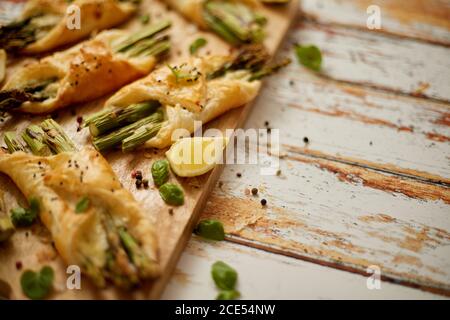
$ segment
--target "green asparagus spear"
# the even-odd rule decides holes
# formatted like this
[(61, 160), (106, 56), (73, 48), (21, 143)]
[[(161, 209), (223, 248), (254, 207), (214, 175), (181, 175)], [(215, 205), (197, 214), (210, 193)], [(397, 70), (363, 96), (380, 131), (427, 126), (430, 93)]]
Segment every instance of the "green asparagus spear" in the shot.
[(162, 112), (158, 111), (153, 114), (149, 116), (135, 122), (110, 133), (104, 136), (97, 137), (93, 141), (95, 148), (100, 151), (104, 151), (120, 145), (124, 139), (134, 134), (138, 128), (142, 127), (149, 124), (155, 124), (159, 123), (163, 121), (163, 116)]
[(118, 231), (121, 242), (133, 264), (137, 267), (139, 275), (144, 278), (153, 273), (154, 269), (154, 262), (150, 261), (148, 257), (145, 254), (140, 246), (132, 235), (123, 227), (119, 227)]
[(137, 33), (123, 41), (114, 45), (114, 51), (124, 53), (128, 51), (135, 46), (142, 42), (142, 41), (147, 40), (153, 37), (159, 33), (167, 29), (171, 26), (171, 21), (165, 20), (158, 23), (145, 28), (141, 31)]
[(149, 115), (155, 111), (160, 105), (160, 103), (156, 101), (149, 101), (136, 104), (133, 104), (123, 109), (114, 110), (107, 113), (102, 113), (95, 117), (89, 119), (89, 128), (91, 135), (95, 137), (100, 135), (112, 129), (126, 125), (137, 121)]
[(265, 23), (266, 19), (255, 12), (251, 8), (245, 4), (236, 2), (211, 0), (212, 1), (206, 1), (204, 5), (203, 17), (210, 28), (217, 33), (227, 41), (234, 45), (246, 43), (258, 43), (262, 41), (264, 37), (262, 26)]
[(6, 132), (4, 135), (4, 140), (9, 152), (12, 153), (18, 151), (26, 151), (25, 147), (21, 142), (21, 141), (17, 139), (16, 134), (13, 132)]
[(75, 151), (76, 147), (74, 144), (57, 122), (52, 119), (47, 119), (40, 124), (42, 128), (45, 133), (44, 138), (45, 142), (55, 154), (62, 153), (60, 152)]
[(33, 154), (41, 156), (47, 156), (52, 154), (52, 152), (48, 145), (44, 142), (45, 138), (44, 139), (45, 133), (41, 127), (37, 125), (31, 125), (26, 128), (22, 134), (22, 138), (28, 146)]
[(158, 133), (161, 128), (161, 123), (150, 123), (137, 129), (133, 134), (122, 141), (122, 152), (128, 152), (140, 146), (153, 137)]
[(58, 79), (54, 77), (46, 79), (40, 80), (35, 80), (29, 83), (26, 87), (17, 89), (12, 89), (0, 91), (0, 111), (8, 111), (20, 107), (24, 102), (31, 101), (29, 102), (43, 101), (53, 96), (53, 95), (57, 93), (51, 90), (47, 90), (50, 84), (54, 83)]
[(10, 52), (15, 52), (19, 51), (28, 45), (43, 37), (60, 21), (61, 17), (60, 15), (50, 14), (40, 14), (18, 21), (13, 22), (0, 28), (0, 47)]

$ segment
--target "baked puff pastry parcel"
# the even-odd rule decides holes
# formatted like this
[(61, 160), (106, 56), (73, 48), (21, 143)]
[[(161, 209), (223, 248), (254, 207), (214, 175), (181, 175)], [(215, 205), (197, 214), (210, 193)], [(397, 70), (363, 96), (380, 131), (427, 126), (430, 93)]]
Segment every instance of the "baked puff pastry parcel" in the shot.
[(255, 98), (261, 85), (260, 78), (270, 73), (281, 65), (271, 66), (265, 65), (268, 55), (261, 45), (252, 45), (242, 49), (233, 56), (209, 56), (202, 58), (194, 58), (187, 62), (172, 66), (167, 65), (155, 70), (148, 76), (121, 89), (106, 102), (104, 110), (85, 119), (85, 125), (88, 126), (93, 137), (93, 143), (96, 148), (101, 151), (116, 147), (121, 147), (123, 151), (130, 151), (139, 146), (159, 148), (163, 148), (171, 145), (177, 137), (176, 130), (181, 129), (190, 133), (194, 132), (195, 121), (200, 121), (204, 124), (233, 108), (240, 107)]
[(164, 31), (170, 27), (170, 21), (162, 21), (154, 25), (148, 26), (134, 33), (129, 31), (117, 30), (103, 31), (94, 38), (65, 51), (55, 53), (38, 61), (25, 66), (15, 72), (0, 92), (0, 111), (18, 111), (36, 114), (48, 113), (66, 106), (95, 99), (147, 74), (153, 69), (159, 57), (168, 52), (170, 45), (168, 37)]
[(8, 51), (32, 54), (44, 52), (52, 50), (60, 46), (76, 42), (90, 35), (93, 31), (105, 29), (113, 27), (125, 21), (130, 18), (137, 8), (136, 1), (116, 0), (77, 0), (73, 1), (63, 0), (29, 0), (25, 6), (24, 10), (21, 16), (18, 20), (0, 28), (0, 47)]
[(40, 125), (31, 125), (22, 134), (26, 146), (10, 132), (4, 135), (10, 154), (0, 150), (0, 171), (9, 176), (27, 198), (31, 208), (38, 211), (39, 218), (50, 232), (57, 251), (67, 265), (76, 265), (98, 286), (103, 288), (109, 280), (119, 287), (130, 288), (142, 280), (156, 277), (159, 273), (158, 256), (158, 249), (154, 225), (147, 217), (143, 209), (128, 190), (123, 187), (108, 163), (99, 152), (89, 146), (77, 151), (74, 145), (65, 135), (57, 123), (50, 119), (45, 121)]
[(263, 27), (267, 20), (261, 14), (261, 4), (256, 0), (165, 0), (170, 6), (195, 23), (204, 30), (211, 30), (228, 42), (234, 45), (238, 45), (248, 43), (257, 43), (262, 41), (264, 37)]

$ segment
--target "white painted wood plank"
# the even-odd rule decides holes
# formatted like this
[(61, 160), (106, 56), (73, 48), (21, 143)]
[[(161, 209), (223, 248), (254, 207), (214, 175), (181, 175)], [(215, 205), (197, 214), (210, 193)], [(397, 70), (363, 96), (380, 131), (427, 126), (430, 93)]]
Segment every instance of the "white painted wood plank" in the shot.
[[(297, 63), (293, 63), (268, 80), (264, 89), (256, 102), (255, 110), (247, 123), (247, 127), (260, 128), (264, 126), (265, 121), (269, 121), (270, 127), (280, 129), (280, 140), (287, 148), (296, 149), (300, 152), (333, 158), (437, 181), (450, 182), (450, 109), (448, 104), (432, 102), (427, 100), (397, 95), (351, 85), (344, 85), (324, 79), (302, 69)], [(309, 138), (308, 146), (303, 141), (305, 136)]]
[(381, 18), (381, 29), (373, 32), (383, 32), (433, 42), (445, 44), (450, 44), (450, 2), (443, 0), (410, 0), (406, 1), (402, 0), (301, 0), (301, 10), (306, 16), (322, 23), (331, 23), (367, 29), (367, 8), (372, 5), (376, 5), (380, 8)]
[(366, 299), (443, 299), (441, 296), (391, 283), (382, 281), (380, 290), (369, 290), (366, 285), (367, 277), (329, 268), (300, 260), (269, 253), (226, 242), (212, 243), (193, 236), (179, 262), (177, 268), (162, 297), (164, 299), (214, 299), (217, 294), (217, 290), (210, 275), (211, 266), (215, 261), (222, 260), (235, 268), (239, 275), (238, 288), (242, 295), (242, 299)]
[[(289, 43), (315, 44), (321, 49), (323, 56), (323, 76), (334, 79), (372, 86), (406, 94), (423, 96), (448, 101), (450, 100), (450, 76), (450, 48), (404, 39), (387, 37), (379, 34), (366, 32), (337, 26), (323, 25), (308, 23), (299, 23), (293, 29), (289, 36)], [(285, 50), (292, 51), (292, 46), (288, 43)]]
[[(216, 218), (224, 222), (228, 233), (247, 244), (296, 257), (309, 259), (352, 271), (364, 272), (366, 267), (373, 264), (380, 266), (384, 274), (393, 279), (440, 290), (450, 291), (450, 205), (450, 189), (423, 183), (365, 169), (315, 158), (288, 154), (281, 162), (282, 176), (262, 176), (257, 165), (228, 165), (221, 179), (222, 185), (216, 188), (209, 200), (203, 216)], [(259, 188), (259, 196), (255, 197), (248, 193), (253, 186)], [(264, 208), (259, 202), (263, 198), (267, 199), (269, 205)], [(236, 178), (238, 171), (243, 177)]]

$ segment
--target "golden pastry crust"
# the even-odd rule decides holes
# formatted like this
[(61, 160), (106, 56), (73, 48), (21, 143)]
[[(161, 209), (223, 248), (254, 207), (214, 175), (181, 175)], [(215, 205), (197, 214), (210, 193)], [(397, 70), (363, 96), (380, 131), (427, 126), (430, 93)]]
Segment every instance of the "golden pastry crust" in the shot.
[[(116, 227), (126, 226), (127, 230), (139, 243), (150, 263), (140, 276), (144, 278), (156, 277), (159, 273), (157, 241), (154, 227), (130, 192), (122, 187), (109, 164), (98, 152), (91, 148), (85, 148), (78, 152), (65, 152), (57, 155), (45, 157), (37, 156), (22, 152), (17, 152), (10, 154), (0, 153), (0, 171), (8, 175), (15, 183), (27, 198), (36, 197), (40, 204), (40, 218), (43, 223), (50, 231), (57, 250), (67, 264), (74, 264), (80, 266), (84, 270), (94, 267), (98, 269), (104, 268), (107, 262), (108, 242), (108, 236), (103, 225), (105, 216), (111, 217)], [(86, 212), (76, 213), (76, 204), (83, 197), (89, 197), (90, 205)]]
[(158, 134), (145, 143), (146, 147), (164, 148), (171, 145), (177, 137), (171, 137), (177, 129), (185, 129), (191, 134), (194, 130), (194, 121), (200, 121), (204, 124), (226, 112), (231, 109), (239, 107), (249, 102), (255, 98), (261, 85), (260, 81), (248, 81), (249, 73), (245, 71), (235, 71), (229, 72), (224, 76), (211, 80), (207, 80), (206, 75), (216, 69), (230, 57), (214, 56), (209, 56), (202, 58), (195, 58), (184, 64), (181, 70), (187, 70), (187, 72), (197, 72), (201, 74), (196, 81), (191, 82), (183, 81), (177, 81), (170, 69), (166, 66), (157, 69), (148, 76), (121, 89), (104, 104), (108, 108), (124, 108), (130, 104), (153, 100), (161, 102), (165, 113), (165, 120)]
[[(124, 22), (131, 17), (136, 10), (136, 6), (131, 3), (123, 2), (116, 0), (76, 0), (69, 4), (67, 0), (30, 0), (27, 4), (22, 15), (23, 19), (34, 16), (38, 14), (49, 13), (60, 17), (59, 22), (43, 37), (25, 47), (22, 52), (29, 54), (33, 54), (52, 50), (60, 46), (76, 42), (88, 36), (94, 31), (110, 28)], [(67, 27), (72, 19), (73, 13), (67, 13), (68, 5), (76, 5), (80, 10), (81, 24), (81, 28), (71, 30)]]
[[(208, 29), (207, 25), (203, 17), (203, 6), (206, 0), (165, 0), (169, 5), (188, 19), (195, 23), (203, 29)], [(255, 0), (232, 0), (232, 1), (245, 3), (254, 8), (257, 8), (261, 5)]]
[(69, 105), (88, 101), (97, 98), (147, 74), (156, 65), (156, 58), (152, 56), (143, 56), (131, 58), (119, 53), (115, 53), (110, 44), (127, 36), (127, 32), (119, 30), (111, 30), (100, 33), (93, 39), (82, 43), (65, 51), (56, 53), (37, 62), (26, 66), (16, 72), (6, 84), (2, 90), (20, 89), (26, 87), (28, 83), (51, 78), (58, 78), (51, 86), (55, 92), (54, 96), (42, 101), (27, 101), (14, 110), (36, 114), (49, 113)]

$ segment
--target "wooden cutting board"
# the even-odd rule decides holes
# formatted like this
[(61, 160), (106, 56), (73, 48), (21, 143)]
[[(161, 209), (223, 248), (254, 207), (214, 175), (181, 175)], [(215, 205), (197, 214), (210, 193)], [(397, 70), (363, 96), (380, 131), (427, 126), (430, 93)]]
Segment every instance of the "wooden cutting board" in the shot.
[[(0, 293), (10, 289), (10, 299), (24, 299), (20, 286), (20, 277), (24, 269), (38, 270), (44, 265), (52, 265), (56, 276), (53, 293), (50, 298), (57, 299), (154, 299), (159, 298), (175, 267), (180, 256), (190, 236), (209, 194), (221, 173), (222, 166), (218, 166), (209, 173), (199, 177), (189, 179), (176, 177), (172, 173), (170, 179), (182, 185), (185, 193), (185, 204), (169, 213), (169, 208), (161, 199), (156, 188), (137, 189), (130, 175), (133, 169), (142, 170), (144, 177), (150, 178), (150, 168), (153, 161), (164, 157), (165, 150), (147, 150), (126, 154), (119, 152), (108, 153), (106, 157), (124, 186), (130, 190), (156, 225), (159, 242), (160, 258), (163, 274), (157, 280), (131, 292), (124, 292), (111, 287), (99, 291), (86, 278), (82, 278), (80, 290), (68, 290), (66, 286), (67, 275), (66, 266), (51, 245), (51, 239), (44, 226), (38, 224), (29, 229), (18, 230), (9, 242), (0, 247)], [(226, 54), (229, 50), (229, 46), (212, 34), (201, 31), (174, 12), (168, 10), (166, 5), (154, 0), (144, 0), (139, 14), (149, 14), (151, 23), (168, 16), (172, 21), (171, 34), (173, 46), (170, 61), (181, 61), (189, 55), (188, 50), (190, 44), (201, 35), (208, 40), (208, 45), (199, 51), (200, 55), (210, 52)], [(290, 5), (267, 7), (264, 13), (268, 20), (266, 45), (271, 52), (275, 54), (298, 10), (298, 0), (291, 0)], [(90, 144), (88, 130), (77, 131), (77, 117), (89, 115), (101, 109), (108, 96), (92, 102), (67, 109), (51, 116), (59, 122), (78, 146)], [(243, 124), (252, 106), (252, 104), (231, 111), (207, 125), (221, 130), (238, 128)], [(8, 178), (0, 175), (0, 189), (3, 193), (4, 211), (7, 212), (18, 203), (25, 206), (26, 202), (20, 192)], [(31, 123), (41, 122), (44, 117), (24, 115), (6, 119), (0, 123), (0, 130), (2, 134), (6, 131), (15, 131), (20, 132)], [(8, 62), (7, 77), (18, 67), (34, 59), (27, 58)], [(134, 30), (141, 26), (137, 17), (122, 28)]]

